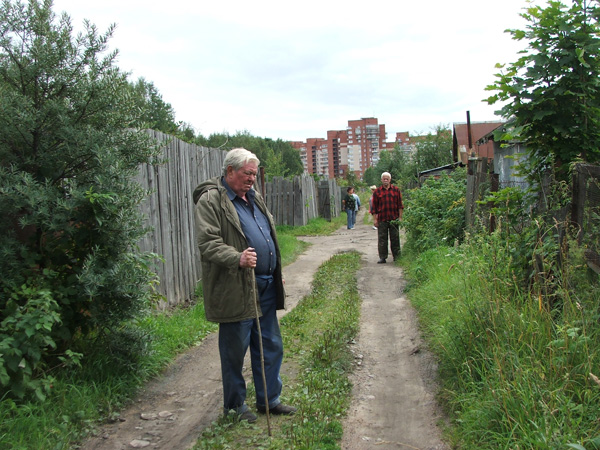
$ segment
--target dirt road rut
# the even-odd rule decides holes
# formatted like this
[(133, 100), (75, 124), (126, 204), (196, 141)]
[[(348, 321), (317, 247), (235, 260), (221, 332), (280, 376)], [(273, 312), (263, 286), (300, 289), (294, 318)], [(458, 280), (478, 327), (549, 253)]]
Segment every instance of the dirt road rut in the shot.
[[(343, 450), (394, 449), (446, 450), (437, 423), (443, 418), (435, 401), (435, 360), (427, 351), (419, 335), (417, 315), (403, 294), (404, 282), (401, 269), (393, 264), (390, 257), (387, 264), (377, 264), (376, 230), (363, 223), (360, 212), (355, 229), (349, 230), (343, 227), (331, 236), (301, 238), (313, 245), (295, 262), (284, 269), (288, 308), (282, 315), (290, 311), (311, 290), (311, 282), (318, 267), (333, 255), (342, 251), (355, 250), (362, 254), (362, 267), (357, 276), (362, 301), (360, 333), (354, 347), (358, 365), (352, 378), (354, 386), (351, 408), (344, 424)], [(201, 344), (182, 355), (157, 379), (151, 382), (121, 415), (121, 420), (103, 427), (95, 437), (85, 442), (82, 448), (86, 450), (119, 450), (135, 448), (182, 450), (192, 448), (202, 431), (218, 418), (221, 412), (222, 392), (216, 334), (210, 336)]]

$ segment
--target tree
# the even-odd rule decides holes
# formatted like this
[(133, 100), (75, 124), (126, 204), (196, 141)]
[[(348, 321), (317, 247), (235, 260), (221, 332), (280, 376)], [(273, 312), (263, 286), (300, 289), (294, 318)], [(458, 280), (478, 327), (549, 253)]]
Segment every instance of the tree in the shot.
[(163, 100), (162, 96), (152, 82), (146, 81), (142, 76), (136, 83), (131, 83), (131, 87), (133, 91), (133, 96), (132, 96), (139, 113), (138, 119), (140, 128), (147, 128), (169, 134), (176, 134), (179, 130), (180, 124), (175, 121), (175, 113), (171, 105)]
[(364, 171), (363, 178), (364, 183), (369, 186), (374, 185), (378, 185), (380, 182), (380, 174), (378, 174), (375, 167), (371, 166)]
[(291, 144), (280, 139), (275, 140), (268, 138), (262, 138), (251, 135), (248, 131), (244, 131), (231, 135), (227, 133), (211, 134), (207, 139), (200, 135), (196, 140), (199, 145), (215, 148), (221, 148), (225, 150), (238, 147), (242, 147), (254, 152), (265, 168), (266, 177), (281, 176), (292, 177), (303, 173), (303, 165), (298, 151), (291, 146)]
[(154, 163), (159, 151), (147, 133), (136, 131), (139, 116), (126, 75), (114, 65), (116, 52), (106, 53), (113, 26), (101, 36), (93, 25), (86, 23), (85, 32), (73, 38), (69, 16), (55, 17), (51, 0), (30, 0), (26, 5), (20, 2), (4, 1), (0, 9), (0, 215), (0, 274), (0, 388), (18, 397), (31, 390), (43, 397), (42, 385), (35, 379), (51, 356), (57, 356), (66, 351), (75, 335), (100, 334), (116, 327), (148, 306), (154, 274), (149, 270), (150, 256), (137, 251), (136, 244), (145, 233), (138, 206), (146, 193), (133, 179), (142, 163)]
[(418, 180), (418, 166), (413, 157), (414, 155), (401, 150), (399, 148), (395, 148), (393, 153), (394, 169), (392, 169), (396, 175), (397, 184), (403, 188), (410, 187), (414, 187), (414, 186)]
[(299, 151), (290, 144), (291, 143), (278, 139), (273, 142), (273, 148), (275, 153), (281, 154), (283, 163), (286, 168), (288, 176), (293, 176), (300, 175), (305, 171), (301, 160)]
[(415, 138), (416, 142), (414, 151), (410, 154), (403, 151), (397, 146), (391, 151), (383, 151), (376, 166), (376, 170), (379, 179), (381, 173), (387, 171), (392, 175), (392, 182), (404, 188), (412, 186), (418, 182), (418, 175), (421, 171), (442, 166), (452, 162), (452, 133), (448, 127), (440, 124), (433, 128), (434, 133), (431, 132), (424, 136), (419, 136)]
[(486, 99), (489, 104), (508, 102), (499, 110), (503, 117), (511, 121), (514, 128), (500, 138), (504, 140), (519, 139), (527, 143), (529, 171), (534, 174), (547, 167), (553, 167), (558, 179), (565, 179), (571, 162), (578, 160), (594, 163), (600, 162), (600, 44), (598, 22), (600, 10), (594, 0), (574, 0), (569, 8), (559, 1), (549, 1), (547, 7), (530, 6), (520, 15), (529, 22), (525, 30), (507, 30), (516, 41), (529, 40), (529, 47), (521, 52), (522, 56), (515, 62), (507, 66), (497, 65), (503, 71), (497, 74), (495, 83), (486, 88), (497, 93)]
[(403, 179), (402, 172), (409, 166), (409, 162), (408, 158), (404, 152), (400, 151), (398, 147), (395, 147), (392, 151), (386, 150), (381, 152), (375, 171), (377, 179), (376, 185), (381, 184), (381, 174), (388, 171), (391, 175), (392, 183), (399, 185), (401, 185)]
[(177, 133), (177, 137), (186, 142), (193, 143), (196, 138), (196, 133), (194, 127), (190, 123), (184, 122), (179, 122), (179, 130)]
[(357, 180), (356, 173), (352, 170), (348, 170), (345, 175), (344, 180), (345, 178), (345, 186), (351, 186), (356, 188), (358, 183), (358, 178)]
[(283, 161), (282, 154), (280, 153), (276, 154), (272, 151), (270, 151), (264, 164), (261, 161), (261, 163), (265, 168), (265, 172), (270, 180), (273, 177), (285, 177), (288, 171)]
[(449, 127), (441, 124), (433, 127), (433, 133), (429, 132), (426, 136), (420, 136), (415, 144), (416, 150), (413, 158), (416, 168), (416, 173), (426, 170), (444, 166), (452, 163), (452, 133)]

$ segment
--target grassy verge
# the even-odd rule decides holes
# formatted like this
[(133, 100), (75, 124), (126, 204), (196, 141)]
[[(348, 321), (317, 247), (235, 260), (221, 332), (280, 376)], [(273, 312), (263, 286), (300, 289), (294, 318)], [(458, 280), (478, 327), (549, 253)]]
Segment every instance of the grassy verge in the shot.
[[(125, 326), (108, 343), (99, 336), (96, 342), (81, 342), (79, 350), (86, 355), (80, 367), (61, 368), (56, 371), (52, 392), (44, 402), (16, 403), (9, 399), (0, 399), (0, 448), (9, 450), (42, 449), (68, 449), (78, 440), (92, 429), (98, 421), (118, 420), (119, 412), (144, 384), (159, 372), (181, 352), (201, 341), (207, 334), (216, 330), (216, 326), (205, 321), (202, 302), (178, 308), (168, 313), (150, 314), (136, 322)], [(330, 222), (320, 219), (313, 220), (305, 227), (281, 227), (278, 232), (284, 265), (292, 262), (308, 245), (295, 236), (311, 234), (329, 234), (339, 228), (346, 217), (339, 217)]]
[(360, 305), (355, 275), (360, 266), (360, 254), (353, 252), (335, 256), (321, 266), (314, 279), (312, 293), (301, 301), (297, 307), (282, 319), (281, 325), (285, 348), (284, 375), (284, 400), (298, 407), (298, 413), (291, 417), (271, 417), (272, 437), (268, 437), (268, 425), (264, 415), (254, 424), (236, 423), (234, 419), (223, 418), (205, 431), (194, 449), (234, 449), (257, 448), (274, 450), (289, 449), (338, 449), (342, 433), (341, 419), (345, 416), (349, 404), (351, 387), (348, 377), (354, 359), (348, 345), (358, 332)]
[(407, 294), (419, 311), (420, 322), (433, 349), (439, 357), (444, 402), (453, 421), (450, 437), (456, 448), (467, 449), (600, 449), (600, 383), (596, 377), (600, 375), (600, 352), (598, 299), (600, 295), (598, 275), (592, 282), (585, 266), (573, 250), (566, 260), (559, 280), (552, 280), (554, 293), (560, 292), (561, 301), (548, 306), (547, 292), (540, 290), (539, 294), (522, 293), (514, 284), (509, 270), (511, 254), (505, 244), (493, 237), (476, 238), (459, 248), (439, 248), (427, 251), (408, 263), (407, 272), (411, 285)]

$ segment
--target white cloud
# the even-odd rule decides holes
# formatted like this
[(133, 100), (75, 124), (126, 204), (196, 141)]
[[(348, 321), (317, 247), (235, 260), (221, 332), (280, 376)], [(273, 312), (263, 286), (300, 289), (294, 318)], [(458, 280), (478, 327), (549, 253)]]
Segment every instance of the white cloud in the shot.
[(396, 131), (427, 132), (435, 125), (466, 121), (466, 111), (471, 110), (471, 120), (496, 120), (494, 108), (480, 101), (489, 95), (483, 88), (494, 81), (495, 63), (516, 61), (516, 52), (524, 45), (515, 43), (503, 32), (507, 28), (522, 28), (521, 9), (526, 6), (525, 0), (505, 0), (501, 3), (472, 0), (409, 2), (397, 0), (361, 2), (331, 0), (286, 2), (272, 0), (199, 2), (190, 0), (173, 0), (159, 3), (142, 0), (54, 0), (54, 12), (67, 11), (77, 29), (85, 17), (104, 31), (111, 22), (118, 25), (109, 47), (120, 49), (118, 65), (135, 79), (142, 76), (155, 84), (165, 100), (173, 106), (178, 119), (190, 123), (205, 136), (215, 132), (246, 130), (258, 136), (295, 140), (326, 136), (327, 130), (344, 129), (348, 120), (375, 116), (385, 125), (390, 139)]

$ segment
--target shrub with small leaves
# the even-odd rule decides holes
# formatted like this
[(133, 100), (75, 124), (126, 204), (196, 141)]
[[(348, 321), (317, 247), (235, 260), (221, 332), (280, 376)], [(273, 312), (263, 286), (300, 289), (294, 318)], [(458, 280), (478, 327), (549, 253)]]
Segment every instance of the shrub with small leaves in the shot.
[(134, 180), (142, 163), (158, 163), (159, 149), (148, 133), (140, 129), (140, 116), (126, 74), (115, 67), (116, 52), (107, 52), (107, 44), (114, 27), (103, 34), (88, 22), (84, 32), (73, 38), (70, 17), (54, 15), (51, 0), (7, 1), (0, 5), (0, 213), (0, 320), (3, 324), (3, 382), (8, 375), (10, 386), (0, 386), (18, 396), (26, 390), (40, 391), (30, 382), (53, 347), (60, 356), (66, 354), (74, 336), (113, 329), (146, 308), (153, 294), (151, 286), (155, 279), (151, 266), (155, 255), (140, 253), (136, 245), (146, 232), (139, 206), (147, 192)]
[(455, 241), (462, 241), (464, 235), (465, 219), (465, 202), (466, 186), (464, 170), (460, 170), (451, 176), (445, 175), (437, 179), (428, 179), (422, 187), (410, 191), (410, 201), (406, 202), (404, 214), (400, 226), (406, 230), (407, 240), (405, 248), (418, 254), (441, 245), (449, 246), (454, 245)]

